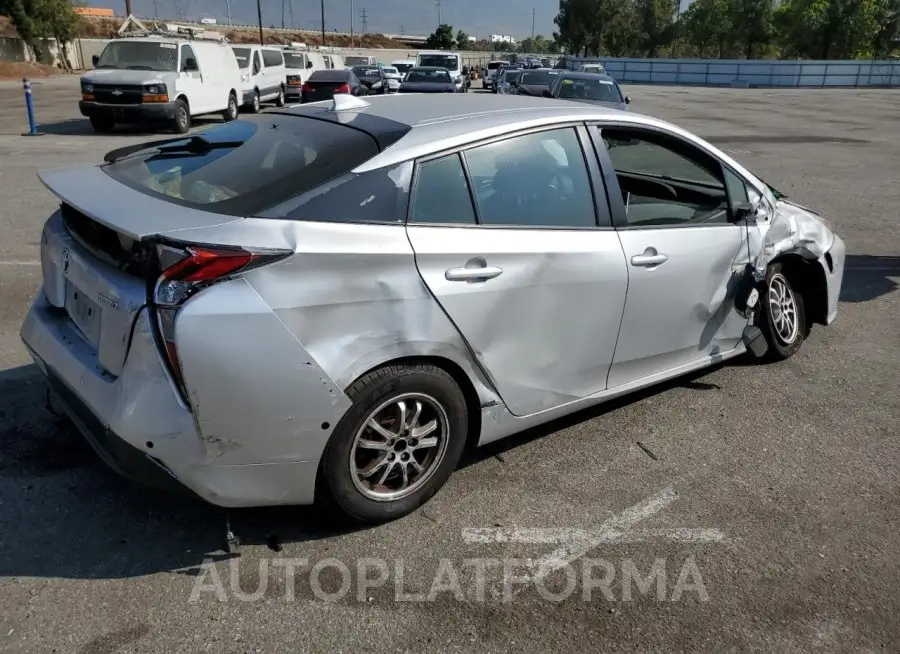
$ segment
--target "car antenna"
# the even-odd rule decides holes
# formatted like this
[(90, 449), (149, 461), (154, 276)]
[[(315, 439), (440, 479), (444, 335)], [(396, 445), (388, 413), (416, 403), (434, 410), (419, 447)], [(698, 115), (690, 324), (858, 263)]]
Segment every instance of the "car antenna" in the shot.
[(343, 94), (336, 94), (333, 99), (331, 110), (335, 112), (342, 111), (365, 108), (370, 106), (370, 103), (360, 98), (354, 96)]

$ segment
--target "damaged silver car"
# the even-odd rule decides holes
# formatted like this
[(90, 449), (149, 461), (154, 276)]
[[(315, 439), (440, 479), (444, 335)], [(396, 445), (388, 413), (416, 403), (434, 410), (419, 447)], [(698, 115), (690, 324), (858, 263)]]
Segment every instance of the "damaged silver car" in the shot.
[(722, 151), (684, 130), (647, 116), (550, 99), (461, 94), (360, 99), (348, 97), (265, 113), (184, 137), (116, 150), (100, 165), (42, 173), (42, 180), (62, 203), (43, 228), (41, 243), (43, 285), (21, 329), (22, 338), (62, 405), (104, 460), (123, 474), (152, 483), (177, 483), (213, 504), (228, 507), (326, 502), (358, 522), (379, 522), (402, 516), (424, 503), (447, 481), (467, 445), (485, 444), (572, 412), (750, 351), (778, 360), (795, 355), (814, 323), (828, 325), (836, 316), (845, 249), (822, 217), (787, 200)]

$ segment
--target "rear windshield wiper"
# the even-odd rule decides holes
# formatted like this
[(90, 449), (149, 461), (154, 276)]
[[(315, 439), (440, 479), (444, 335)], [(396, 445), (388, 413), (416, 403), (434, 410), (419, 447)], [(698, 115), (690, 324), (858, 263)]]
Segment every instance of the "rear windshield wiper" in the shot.
[(111, 151), (105, 155), (104, 161), (109, 164), (118, 162), (133, 154), (148, 150), (156, 149), (156, 153), (174, 153), (201, 154), (215, 149), (236, 148), (244, 144), (244, 141), (209, 141), (201, 136), (195, 135), (186, 139), (182, 137), (138, 144), (121, 148)]

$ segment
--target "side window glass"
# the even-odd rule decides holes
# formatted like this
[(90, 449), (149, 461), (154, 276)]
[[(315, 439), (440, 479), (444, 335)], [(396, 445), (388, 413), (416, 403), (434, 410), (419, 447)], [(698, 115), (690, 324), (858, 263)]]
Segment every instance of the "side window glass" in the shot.
[(596, 226), (594, 201), (588, 172), (578, 136), (574, 127), (519, 136), (469, 150), (465, 155), (476, 195), (481, 223), (485, 225), (511, 225), (529, 227), (553, 227), (586, 228)]
[[(195, 55), (191, 47), (187, 45), (183, 45), (181, 52), (181, 61), (182, 71), (197, 71), (197, 64)], [(191, 60), (192, 64), (189, 64), (189, 60)]]
[(618, 180), (626, 210), (626, 219), (629, 226), (669, 226), (728, 223), (729, 218), (729, 202), (725, 184), (721, 177), (723, 168), (716, 161), (686, 143), (672, 141), (635, 131), (612, 129), (602, 130), (602, 136)]
[(260, 55), (259, 51), (254, 52), (253, 65), (253, 74), (258, 74), (261, 70), (261, 66)]
[(475, 215), (467, 183), (459, 155), (454, 154), (446, 157), (421, 164), (417, 173), (410, 221), (417, 223), (462, 224), (476, 224)]

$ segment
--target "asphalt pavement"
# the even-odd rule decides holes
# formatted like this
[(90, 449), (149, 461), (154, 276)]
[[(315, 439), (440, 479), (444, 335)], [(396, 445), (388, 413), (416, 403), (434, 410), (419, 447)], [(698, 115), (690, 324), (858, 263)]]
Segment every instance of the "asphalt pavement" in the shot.
[(143, 489), (109, 472), (69, 424), (46, 407), (44, 386), (19, 340), (18, 328), (40, 283), (39, 242), (41, 225), (57, 203), (34, 175), (39, 169), (99, 162), (106, 151), (151, 137), (136, 130), (97, 136), (77, 113), (77, 77), (35, 81), (35, 100), (42, 137), (19, 136), (27, 128), (20, 84), (0, 83), (0, 365), (0, 651), (8, 652), (534, 651), (883, 651), (900, 643), (900, 444), (900, 329), (899, 132), (895, 129), (900, 90), (778, 90), (628, 86), (632, 110), (671, 120), (717, 143), (796, 201), (821, 211), (847, 243), (849, 255), (838, 319), (830, 328), (816, 327), (798, 356), (777, 365), (729, 363), (509, 439), (467, 458), (445, 488), (422, 510), (394, 524), (342, 532), (314, 508), (235, 510), (229, 520), (241, 546), (226, 552), (226, 513), (200, 502)]

